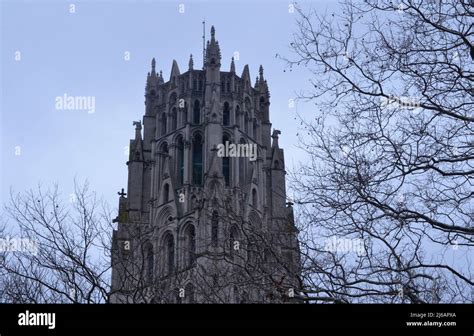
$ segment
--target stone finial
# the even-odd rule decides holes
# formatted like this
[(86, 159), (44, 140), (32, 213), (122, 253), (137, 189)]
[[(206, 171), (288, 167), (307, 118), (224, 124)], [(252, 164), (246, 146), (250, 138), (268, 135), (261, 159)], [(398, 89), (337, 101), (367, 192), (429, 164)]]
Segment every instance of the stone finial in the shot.
[(141, 126), (141, 121), (134, 121), (133, 124), (134, 127), (135, 125), (135, 130), (138, 131), (140, 131), (142, 127)]
[(231, 66), (230, 71), (233, 73), (235, 73), (235, 68), (234, 57), (232, 57), (231, 62)]
[(278, 149), (279, 145), (278, 142), (279, 136), (281, 133), (281, 131), (276, 129), (274, 129), (271, 138), (272, 136), (273, 141), (272, 143), (272, 147), (277, 147)]
[(122, 188), (120, 192), (116, 193), (122, 198), (123, 198), (128, 194), (124, 192), (124, 188)]

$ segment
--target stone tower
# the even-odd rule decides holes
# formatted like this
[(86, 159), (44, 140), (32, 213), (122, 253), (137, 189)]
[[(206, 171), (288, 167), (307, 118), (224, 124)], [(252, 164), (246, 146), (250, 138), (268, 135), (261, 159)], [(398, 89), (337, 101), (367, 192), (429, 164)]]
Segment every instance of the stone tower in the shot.
[(195, 69), (191, 54), (187, 71), (182, 73), (174, 60), (169, 77), (165, 82), (161, 71), (157, 74), (155, 58), (147, 77), (145, 93), (145, 114), (142, 122), (134, 122), (135, 138), (131, 140), (128, 167), (128, 191), (119, 193), (119, 214), (115, 220), (118, 229), (113, 232), (112, 253), (112, 279), (111, 302), (214, 302), (229, 303), (252, 302), (292, 302), (299, 287), (299, 248), (291, 203), (286, 203), (284, 154), (278, 143), (279, 130), (272, 131), (269, 117), (270, 95), (261, 65), (254, 85), (252, 87), (248, 64), (244, 67), (241, 77), (237, 75), (233, 57), (228, 71), (222, 71), (220, 46), (211, 27), (211, 39), (207, 43), (203, 68)]

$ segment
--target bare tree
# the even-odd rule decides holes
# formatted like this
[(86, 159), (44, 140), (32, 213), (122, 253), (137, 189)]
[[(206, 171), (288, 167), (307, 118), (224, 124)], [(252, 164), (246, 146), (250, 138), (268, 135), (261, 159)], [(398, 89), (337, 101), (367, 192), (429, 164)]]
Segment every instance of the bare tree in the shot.
[(312, 9), (298, 8), (297, 31), (291, 44), (295, 56), (287, 60), (289, 67), (304, 66), (312, 75), (312, 91), (300, 93), (300, 99), (314, 101), (319, 108), (317, 114), (310, 117), (302, 116), (301, 148), (307, 153), (309, 159), (292, 173), (292, 184), (297, 193), (302, 246), (305, 289), (308, 300), (319, 302), (473, 302), (472, 258), (474, 210), (473, 206), (474, 144), (473, 140), (474, 102), (474, 7), (469, 0), (436, 1), (406, 0), (399, 1), (367, 0), (362, 2), (344, 1), (337, 13), (319, 13)]
[(21, 303), (99, 303), (108, 301), (110, 269), (110, 238), (111, 226), (110, 213), (105, 206), (99, 214), (100, 203), (85, 183), (82, 187), (75, 184), (75, 193), (64, 199), (59, 192), (57, 186), (53, 189), (45, 191), (40, 187), (35, 191), (31, 190), (23, 194), (11, 194), (10, 204), (6, 206), (6, 213), (9, 220), (6, 227), (8, 231), (8, 248), (0, 265), (3, 282), (0, 290), (2, 302)]

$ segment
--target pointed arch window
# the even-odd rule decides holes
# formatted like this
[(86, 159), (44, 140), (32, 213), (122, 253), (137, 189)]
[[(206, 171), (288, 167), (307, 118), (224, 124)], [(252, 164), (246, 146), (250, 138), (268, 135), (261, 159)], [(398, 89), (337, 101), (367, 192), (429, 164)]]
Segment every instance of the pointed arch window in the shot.
[(230, 124), (230, 110), (229, 103), (227, 102), (224, 103), (223, 112), (223, 125), (225, 126), (229, 126)]
[[(247, 162), (248, 158), (241, 156), (240, 156), (238, 160), (239, 160), (239, 178), (240, 186), (242, 187), (244, 186), (246, 182), (247, 170)], [(246, 143), (244, 139), (240, 139), (240, 144), (244, 144)]]
[(199, 100), (195, 100), (193, 108), (193, 124), (200, 124), (201, 117), (200, 114), (200, 104)]
[(163, 203), (167, 203), (169, 200), (169, 185), (167, 182), (164, 186), (163, 191)]
[(195, 263), (196, 247), (195, 229), (193, 225), (189, 225), (186, 229), (185, 234), (185, 265), (189, 267), (194, 265)]
[(160, 147), (160, 151), (162, 155), (161, 164), (161, 168), (160, 166), (162, 173), (165, 167), (166, 158), (168, 154), (168, 146), (166, 142), (164, 142)]
[(153, 246), (149, 243), (146, 248), (146, 256), (145, 261), (146, 259), (146, 279), (150, 284), (153, 280), (154, 272), (154, 257)]
[(165, 154), (168, 154), (168, 146), (166, 142), (165, 142), (161, 145), (160, 150), (161, 152)]
[(184, 138), (180, 137), (177, 142), (177, 161), (178, 177), (178, 181), (181, 186), (184, 182), (184, 144), (183, 139)]
[(166, 236), (165, 243), (165, 248), (166, 264), (166, 268), (167, 274), (172, 274), (174, 270), (175, 260), (175, 255), (174, 248), (175, 248), (174, 244), (174, 240), (173, 235), (169, 234)]
[(211, 243), (213, 247), (217, 247), (218, 245), (218, 241), (219, 221), (219, 216), (217, 212), (218, 211), (213, 211), (211, 219)]
[(165, 135), (167, 131), (167, 119), (166, 114), (164, 111), (161, 116), (161, 135)]
[(234, 226), (232, 226), (230, 230), (229, 237), (229, 252), (230, 258), (233, 262), (234, 260), (234, 258), (236, 250), (236, 244), (239, 243), (239, 235), (236, 227)]
[(245, 112), (244, 125), (245, 132), (248, 136), (249, 130), (249, 116), (248, 112)]
[(235, 120), (234, 124), (239, 125), (237, 126), (241, 127), (241, 120), (240, 122), (241, 118), (240, 107), (237, 105), (235, 109)]
[(198, 185), (202, 185), (203, 169), (203, 151), (202, 146), (203, 148), (202, 140), (201, 136), (198, 134), (194, 137), (193, 141), (192, 156), (193, 178), (193, 184)]
[(171, 131), (176, 130), (177, 126), (177, 111), (176, 107), (173, 107), (171, 114), (172, 121), (171, 122)]
[[(231, 168), (231, 158), (227, 156), (223, 156), (225, 157), (222, 157), (222, 170), (224, 178), (225, 184), (226, 186), (230, 186)], [(230, 142), (230, 138), (226, 135), (224, 135), (222, 141), (222, 142), (225, 146), (226, 142)]]
[(182, 121), (181, 126), (183, 126), (183, 127), (187, 124), (188, 120), (188, 106), (186, 101), (184, 104), (184, 106), (182, 112)]
[(257, 191), (255, 188), (253, 189), (252, 190), (252, 205), (255, 207), (257, 207), (258, 202)]

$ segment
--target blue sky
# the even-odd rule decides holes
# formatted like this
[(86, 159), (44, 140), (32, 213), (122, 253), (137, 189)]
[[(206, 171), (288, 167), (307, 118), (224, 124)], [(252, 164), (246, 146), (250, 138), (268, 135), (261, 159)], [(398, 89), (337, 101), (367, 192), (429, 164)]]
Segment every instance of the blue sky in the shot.
[[(288, 100), (295, 97), (295, 93), (308, 85), (309, 73), (283, 71), (286, 65), (274, 55), (290, 55), (289, 45), (295, 26), (295, 14), (290, 13), (288, 1), (5, 1), (1, 5), (1, 120), (0, 203), (8, 200), (9, 190), (22, 191), (35, 187), (40, 183), (46, 187), (57, 182), (66, 200), (73, 191), (74, 177), (80, 181), (89, 180), (91, 187), (113, 207), (117, 206), (117, 191), (127, 185), (127, 173), (125, 147), (134, 135), (133, 120), (141, 120), (144, 110), (144, 93), (145, 81), (152, 57), (156, 58), (157, 70), (162, 69), (166, 81), (169, 76), (172, 62), (175, 58), (182, 72), (186, 71), (190, 53), (194, 55), (195, 69), (202, 65), (202, 19), (207, 21), (206, 33), (208, 38), (211, 25), (215, 26), (222, 53), (222, 69), (229, 70), (231, 56), (238, 51), (240, 59), (236, 63), (237, 73), (241, 73), (245, 64), (249, 64), (252, 81), (257, 76), (259, 64), (263, 65), (271, 94), (271, 119), (274, 128), (282, 130), (280, 143), (285, 149), (287, 166), (302, 159), (295, 149), (297, 132), (296, 109), (288, 108)], [(95, 112), (55, 110), (55, 98), (63, 95), (95, 97)], [(311, 6), (326, 7), (337, 3), (328, 1), (311, 2)], [(297, 104), (297, 109), (312, 113), (312, 105)], [(126, 52), (131, 57), (126, 61)]]

